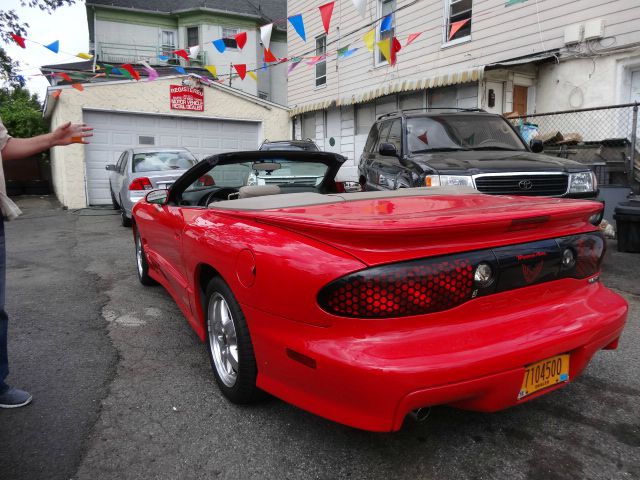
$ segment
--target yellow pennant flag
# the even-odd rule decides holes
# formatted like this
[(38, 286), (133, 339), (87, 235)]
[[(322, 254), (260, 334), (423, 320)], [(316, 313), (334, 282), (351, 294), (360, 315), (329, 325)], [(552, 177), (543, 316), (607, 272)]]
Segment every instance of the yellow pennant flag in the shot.
[(255, 72), (251, 71), (248, 71), (247, 73), (253, 80), (258, 81), (258, 78)]
[(381, 51), (388, 63), (391, 63), (391, 40), (390, 38), (377, 42), (378, 47), (380, 51)]
[(375, 35), (375, 29), (374, 29), (369, 32), (363, 36), (363, 39), (369, 51), (373, 51), (374, 49)]
[(93, 57), (94, 56), (86, 53), (82, 53), (82, 52), (75, 55), (78, 57), (87, 60), (91, 60)]
[(217, 77), (217, 71), (215, 66), (213, 65), (205, 65), (204, 68), (209, 71), (212, 75), (213, 77)]

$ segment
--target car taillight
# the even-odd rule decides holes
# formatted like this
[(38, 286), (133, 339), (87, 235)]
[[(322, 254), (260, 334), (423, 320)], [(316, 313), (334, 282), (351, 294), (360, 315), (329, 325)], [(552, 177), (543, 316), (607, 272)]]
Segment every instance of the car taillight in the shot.
[(563, 262), (562, 269), (562, 276), (580, 279), (589, 277), (598, 273), (606, 250), (606, 244), (601, 233), (591, 233), (558, 239), (558, 243), (563, 250), (563, 255), (567, 257), (573, 254), (574, 260), (571, 262), (567, 261)]
[(214, 178), (207, 174), (205, 174), (199, 178), (199, 183), (200, 181), (201, 186), (214, 186), (215, 184)]
[(140, 177), (133, 180), (130, 184), (128, 188), (130, 191), (149, 190), (153, 189), (151, 182), (148, 177)]

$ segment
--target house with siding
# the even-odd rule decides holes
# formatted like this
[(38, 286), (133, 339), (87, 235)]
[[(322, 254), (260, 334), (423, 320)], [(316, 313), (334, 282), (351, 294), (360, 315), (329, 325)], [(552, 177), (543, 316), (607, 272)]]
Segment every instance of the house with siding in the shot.
[[(321, 61), (309, 66), (303, 64), (292, 71), (288, 79), (288, 102), (294, 121), (294, 137), (314, 139), (323, 149), (340, 153), (349, 158), (339, 175), (341, 180), (356, 180), (358, 161), (370, 128), (377, 116), (400, 109), (436, 107), (480, 108), (497, 113), (514, 112), (526, 114), (618, 104), (640, 100), (640, 1), (630, 0), (365, 0), (364, 18), (357, 12), (351, 0), (336, 1), (329, 31), (326, 35), (319, 15), (304, 14), (307, 42), (302, 41), (289, 24), (289, 57), (320, 57)], [(390, 65), (376, 43), (395, 36), (402, 48), (397, 52), (395, 65)], [(287, 0), (288, 15), (319, 7), (325, 0)], [(363, 35), (375, 28), (375, 42), (372, 52), (364, 45)], [(338, 58), (336, 51), (357, 48), (348, 58)], [(391, 14), (390, 27), (381, 32), (381, 19)], [(420, 33), (410, 45), (406, 44), (410, 35)]]

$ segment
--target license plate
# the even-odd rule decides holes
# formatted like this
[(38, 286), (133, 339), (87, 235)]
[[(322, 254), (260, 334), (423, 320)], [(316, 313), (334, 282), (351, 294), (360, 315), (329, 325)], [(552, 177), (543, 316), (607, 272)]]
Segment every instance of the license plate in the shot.
[(569, 380), (569, 361), (570, 355), (564, 354), (546, 359), (527, 366), (525, 371), (521, 389), (518, 395), (519, 400), (537, 391)]

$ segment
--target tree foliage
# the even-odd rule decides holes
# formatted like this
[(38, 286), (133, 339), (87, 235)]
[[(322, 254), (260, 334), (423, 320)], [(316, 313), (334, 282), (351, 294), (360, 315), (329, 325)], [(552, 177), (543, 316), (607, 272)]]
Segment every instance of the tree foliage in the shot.
[(36, 94), (32, 94), (24, 88), (20, 87), (14, 88), (0, 88), (0, 118), (7, 129), (10, 135), (23, 138), (35, 136), (48, 132), (48, 126), (42, 115), (42, 106)]
[[(12, 33), (23, 37), (27, 36), (28, 23), (21, 22), (16, 11), (12, 9), (8, 10), (0, 7), (0, 39), (5, 43), (14, 42), (10, 35)], [(25, 83), (25, 79), (18, 74), (19, 64), (18, 62), (10, 58), (5, 49), (0, 46), (0, 77), (6, 82), (15, 87), (23, 87)], [(54, 10), (60, 7), (73, 4), (77, 0), (21, 0), (20, 2), (22, 7), (37, 8), (50, 13)]]

